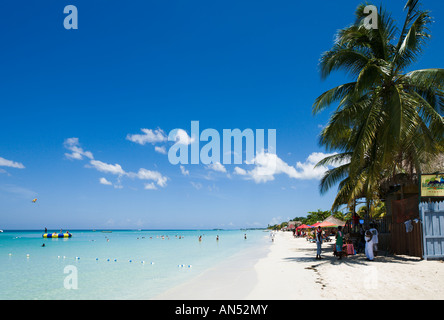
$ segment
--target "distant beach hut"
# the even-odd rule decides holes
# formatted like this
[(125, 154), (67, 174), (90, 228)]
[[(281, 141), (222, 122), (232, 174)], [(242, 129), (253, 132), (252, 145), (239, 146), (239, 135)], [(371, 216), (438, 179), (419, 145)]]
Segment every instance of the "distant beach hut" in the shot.
[(298, 221), (289, 221), (287, 227), (287, 229), (293, 230), (298, 228), (296, 227), (302, 224), (302, 222)]

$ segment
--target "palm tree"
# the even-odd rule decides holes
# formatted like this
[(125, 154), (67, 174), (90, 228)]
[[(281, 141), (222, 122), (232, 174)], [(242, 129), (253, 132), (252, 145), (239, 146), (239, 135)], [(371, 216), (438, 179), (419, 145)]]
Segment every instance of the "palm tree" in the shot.
[[(384, 202), (380, 201), (376, 201), (370, 208), (370, 211), (369, 216), (374, 219), (383, 217), (386, 213), (386, 208)], [(357, 212), (358, 216), (363, 217), (367, 216), (368, 211), (368, 207), (366, 206), (361, 206), (358, 210)]]
[(321, 192), (326, 192), (334, 183), (340, 182), (336, 203), (348, 203), (357, 197), (363, 195), (369, 199), (377, 197), (380, 182), (382, 178), (393, 177), (399, 172), (420, 173), (422, 165), (432, 156), (443, 152), (444, 138), (444, 123), (441, 114), (444, 109), (444, 69), (429, 69), (408, 71), (409, 66), (417, 60), (430, 37), (429, 28), (431, 21), (428, 11), (422, 11), (418, 0), (409, 0), (405, 7), (407, 13), (404, 25), (399, 32), (389, 14), (380, 7), (378, 17), (378, 30), (367, 29), (364, 24), (366, 3), (361, 5), (356, 9), (356, 23), (338, 32), (333, 48), (322, 55), (320, 62), (321, 76), (326, 79), (333, 71), (343, 70), (352, 77), (353, 81), (337, 86), (318, 97), (313, 105), (313, 113), (317, 114), (334, 103), (338, 103), (338, 107), (333, 113), (328, 124), (321, 133), (320, 143), (330, 150), (340, 151), (339, 155), (323, 160), (322, 165), (347, 158), (349, 162), (326, 173), (321, 183)]

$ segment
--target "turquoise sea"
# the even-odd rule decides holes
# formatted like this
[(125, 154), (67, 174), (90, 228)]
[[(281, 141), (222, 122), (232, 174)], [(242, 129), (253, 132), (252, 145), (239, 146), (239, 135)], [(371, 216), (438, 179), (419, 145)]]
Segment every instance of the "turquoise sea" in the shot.
[[(69, 230), (74, 235), (68, 239), (42, 239), (42, 231), (5, 231), (0, 236), (0, 299), (117, 299), (150, 299), (165, 291), (190, 279), (235, 254), (259, 246), (269, 245), (268, 233), (262, 230), (114, 230), (110, 232), (78, 230)], [(47, 230), (52, 233), (60, 230)], [(197, 240), (202, 235), (202, 241)]]

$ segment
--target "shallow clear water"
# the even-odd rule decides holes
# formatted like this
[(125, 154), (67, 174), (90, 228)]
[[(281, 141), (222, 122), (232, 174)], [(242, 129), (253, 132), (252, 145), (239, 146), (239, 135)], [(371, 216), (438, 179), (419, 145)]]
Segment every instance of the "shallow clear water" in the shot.
[[(69, 239), (43, 239), (41, 231), (6, 231), (0, 234), (0, 299), (149, 299), (195, 276), (240, 251), (255, 246), (262, 246), (268, 243), (268, 233), (258, 230), (251, 231), (237, 230), (218, 230), (116, 231), (110, 233), (103, 233), (99, 231), (72, 231), (73, 237)], [(65, 284), (76, 284), (70, 280), (74, 277), (73, 269), (77, 271), (77, 289), (66, 289)], [(202, 234), (202, 242), (198, 241), (198, 236)], [(220, 241), (215, 241), (218, 234)], [(64, 267), (73, 268), (68, 271)], [(243, 239), (246, 232), (247, 240)]]

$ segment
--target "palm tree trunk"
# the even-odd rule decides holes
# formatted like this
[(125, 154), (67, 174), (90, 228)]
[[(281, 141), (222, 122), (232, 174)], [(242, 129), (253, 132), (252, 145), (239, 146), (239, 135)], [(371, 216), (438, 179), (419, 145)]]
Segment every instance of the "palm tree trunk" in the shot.
[(369, 228), (370, 212), (371, 204), (371, 200), (367, 195), (366, 202), (367, 210), (366, 215), (364, 219), (365, 223), (365, 228), (367, 229)]

